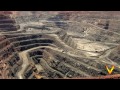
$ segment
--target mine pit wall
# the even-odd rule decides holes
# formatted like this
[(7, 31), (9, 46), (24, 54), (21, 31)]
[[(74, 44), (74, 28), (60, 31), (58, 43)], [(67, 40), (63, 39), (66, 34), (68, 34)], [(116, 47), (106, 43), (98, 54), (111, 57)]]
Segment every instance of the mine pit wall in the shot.
[[(18, 71), (14, 70), (17, 68), (15, 67), (13, 68), (11, 68), (11, 72), (9, 72), (13, 74), (14, 71), (16, 73)], [(14, 42), (16, 42), (16, 40), (11, 38), (8, 39), (13, 43)], [(17, 36), (16, 38), (18, 38)], [(19, 39), (19, 41), (20, 41), (20, 40)], [(38, 46), (39, 46), (39, 45), (38, 44)], [(16, 53), (16, 50), (15, 51)], [(10, 60), (11, 60), (11, 59), (10, 58)], [(8, 59), (8, 61), (9, 61), (9, 60)]]
[(30, 76), (33, 76), (33, 72), (35, 68), (35, 67), (30, 64), (29, 64), (25, 70), (25, 71), (22, 76), (23, 76), (24, 79), (29, 79)]
[[(50, 60), (51, 59), (52, 55), (49, 52), (53, 53), (52, 52), (55, 52), (54, 51), (46, 47), (46, 48), (43, 49), (43, 48), (40, 48), (39, 50), (37, 49), (37, 50), (34, 50), (29, 52), (29, 56), (28, 56), (28, 59), (29, 57), (33, 57), (31, 55), (32, 52), (34, 54), (36, 51), (39, 51), (42, 52), (42, 55), (41, 55), (43, 59), (45, 59), (45, 60)], [(48, 51), (50, 51), (48, 52)]]
[[(53, 74), (51, 77), (48, 76), (54, 73), (58, 74), (59, 72), (53, 69), (49, 66), (51, 64), (50, 61), (53, 60), (53, 56), (49, 53), (52, 51), (55, 52), (49, 48), (45, 47), (47, 48), (40, 48), (33, 51), (31, 52), (33, 53), (40, 50), (40, 51), (44, 52), (42, 54), (42, 59), (41, 57), (42, 62), (40, 62), (40, 63), (45, 71), (44, 71), (47, 75), (44, 76), (46, 77), (53, 78)], [(44, 64), (43, 61), (43, 60), (45, 60)], [(29, 53), (30, 55), (31, 50)], [(47, 62), (48, 65), (46, 65)], [(50, 50), (50, 51), (49, 52), (49, 50)], [(45, 64), (45, 62), (46, 62), (46, 63)], [(46, 70), (47, 70), (47, 71), (46, 72)], [(60, 75), (61, 75), (61, 74), (60, 73)]]
[[(21, 41), (18, 39), (17, 35), (15, 37), (17, 38), (11, 38), (14, 37), (13, 35), (12, 37), (9, 36), (7, 36), (9, 38), (5, 39), (5, 41), (2, 41), (3, 43), (0, 44), (2, 51), (0, 51), (2, 53), (0, 54), (1, 55), (0, 57), (2, 61), (3, 58), (5, 62), (7, 62), (7, 63), (10, 65), (10, 63), (8, 63), (9, 61), (11, 61), (11, 64), (13, 62), (13, 63), (16, 63), (16, 61), (12, 59), (16, 56), (14, 56), (16, 52), (19, 52), (19, 50), (18, 51), (17, 50), (15, 50), (15, 48), (13, 47), (14, 45), (13, 42), (16, 42), (16, 41)], [(11, 70), (10, 70), (12, 74), (13, 72), (18, 72), (15, 70), (15, 68), (11, 68)], [(46, 36), (42, 35), (42, 37), (46, 37), (49, 38), (49, 36), (46, 35)], [(24, 36), (22, 40), (24, 40)], [(12, 66), (9, 66), (9, 67), (12, 67)], [(12, 62), (11, 60), (13, 60)], [(2, 38), (4, 39), (3, 37)], [(51, 38), (54, 39), (54, 38)], [(4, 44), (4, 45), (1, 45)], [(18, 47), (19, 45), (17, 47)], [(38, 45), (38, 46), (40, 46)], [(9, 49), (9, 48), (11, 48)], [(6, 53), (6, 52), (8, 52)], [(11, 57), (11, 56), (13, 56)], [(7, 61), (6, 60), (7, 60)], [(14, 64), (13, 64), (14, 65)]]
[(3, 23), (7, 24), (5, 23), (9, 24), (7, 23), (16, 24), (15, 20), (13, 19), (7, 19), (5, 20), (0, 20), (0, 23), (5, 24)]
[(120, 45), (119, 45), (115, 48), (114, 49), (108, 56), (108, 58), (117, 63), (118, 64), (120, 64)]
[(6, 39), (7, 38), (3, 35), (1, 35), (0, 38), (0, 42)]
[[(55, 51), (49, 48), (46, 48), (43, 50), (43, 57), (42, 57), (48, 63), (48, 65), (50, 65), (51, 66), (54, 67), (54, 64), (52, 65), (52, 62), (51, 61), (53, 61), (55, 58), (53, 58), (56, 53)], [(32, 51), (33, 52), (38, 50), (39, 51), (37, 48), (36, 50)], [(46, 66), (43, 67), (46, 68)], [(69, 59), (67, 61), (69, 61)], [(51, 54), (52, 53), (52, 55)], [(40, 49), (41, 50), (41, 49)], [(53, 55), (53, 56), (52, 55)], [(61, 59), (60, 59), (61, 60)], [(56, 61), (56, 60), (55, 60)], [(59, 61), (59, 60), (58, 61)], [(32, 75), (32, 74), (31, 75)], [(32, 77), (32, 76), (31, 77)]]
[(58, 34), (59, 38), (69, 46), (75, 49), (77, 49), (77, 46), (72, 36), (67, 34), (68, 33), (64, 33), (64, 31), (61, 36), (60, 33)]
[[(54, 68), (54, 63), (52, 64), (52, 61), (54, 61), (55, 58), (52, 56), (51, 51), (54, 52), (52, 49), (49, 49), (49, 48), (45, 48), (45, 50), (43, 51), (43, 60), (45, 60), (46, 64), (49, 64), (45, 66), (45, 65), (44, 65), (45, 63), (43, 63), (43, 61), (42, 62), (41, 64), (45, 70), (45, 71), (48, 74), (44, 76), (48, 78), (64, 78), (64, 74), (59, 71), (59, 70), (57, 70), (57, 68)], [(55, 75), (53, 75), (53, 72)], [(48, 68), (50, 68), (48, 69)], [(50, 50), (50, 51), (49, 50)], [(55, 76), (56, 75), (56, 76)]]
[[(38, 51), (42, 52), (42, 57), (43, 59), (48, 60), (49, 55), (48, 54), (50, 54), (45, 51), (44, 48), (40, 48), (39, 50), (38, 49), (32, 50), (32, 51), (28, 52), (28, 55), (27, 56), (29, 60), (31, 61), (29, 62), (30, 64), (27, 67), (23, 75), (23, 78), (31, 79), (31, 78), (34, 78), (34, 75), (38, 72), (36, 66), (34, 65), (35, 64), (32, 58), (32, 56), (34, 56), (34, 53)], [(44, 69), (49, 67), (45, 66)], [(44, 72), (48, 73), (48, 72), (44, 71)], [(45, 54), (43, 55), (43, 53)], [(41, 54), (40, 55), (41, 55)], [(48, 70), (49, 71), (49, 70)], [(50, 73), (50, 72), (49, 73)]]
[[(28, 56), (28, 60), (30, 60), (30, 63), (35, 64), (33, 57), (37, 55), (41, 57), (39, 58), (43, 58), (43, 51), (44, 53), (43, 49), (39, 48), (41, 49), (37, 50), (36, 49), (29, 52), (28, 53), (27, 58)], [(41, 53), (37, 53), (38, 51)], [(34, 54), (35, 54), (35, 55), (34, 56)], [(37, 52), (36, 52), (36, 51), (37, 51)]]
[[(19, 59), (18, 53), (17, 55), (15, 49), (14, 51), (14, 46), (9, 40), (6, 36), (2, 35), (4, 36), (0, 36), (0, 63), (2, 64), (0, 70), (0, 75), (1, 75), (0, 77), (4, 79), (11, 78), (12, 78), (8, 71), (8, 70), (10, 71), (11, 69), (13, 72), (17, 70), (12, 70), (11, 66), (10, 67), (10, 63), (14, 63), (15, 64)], [(19, 25), (17, 25), (14, 18), (10, 16), (12, 15), (9, 15), (13, 13), (8, 13), (3, 11), (2, 14), (0, 12), (0, 29), (2, 32), (5, 31), (18, 31), (16, 30), (20, 28)]]
[[(9, 72), (4, 76), (9, 76), (9, 78), (16, 78), (16, 77), (13, 73), (17, 74), (16, 73), (18, 72), (19, 68), (22, 68), (19, 66), (23, 63), (21, 62), (23, 61), (16, 59), (18, 57), (14, 57), (19, 55), (17, 53), (20, 51), (18, 50), (17, 50), (13, 47), (15, 46), (14, 43), (14, 42), (21, 41), (25, 39), (30, 39), (28, 38), (24, 35), (12, 35), (14, 36), (8, 35), (4, 35), (6, 36), (2, 36), (1, 39), (2, 43), (0, 44), (1, 48), (0, 53), (1, 51), (0, 57), (2, 62), (4, 59), (4, 63), (8, 63), (9, 66), (8, 67), (10, 72)], [(57, 42), (55, 38), (48, 35), (43, 35), (39, 36), (38, 34), (38, 38), (42, 38), (40, 37), (45, 38), (50, 38), (50, 40), (52, 40), (54, 44), (58, 46), (59, 47), (61, 47), (61, 44), (60, 46), (58, 40)], [(14, 63), (12, 65), (14, 66), (12, 67), (10, 63)], [(19, 50), (19, 44), (18, 44), (17, 48), (18, 46), (18, 48)], [(36, 46), (41, 46), (39, 44)], [(20, 65), (15, 65), (18, 63)], [(22, 38), (18, 37), (21, 36), (22, 36)], [(51, 46), (51, 44), (48, 45)], [(17, 67), (17, 69), (14, 68)], [(44, 58), (46, 58), (45, 56)], [(27, 38), (24, 38), (25, 37)]]
[[(1, 39), (1, 42), (4, 42), (0, 44), (1, 50), (0, 50), (0, 63), (1, 63), (0, 71), (1, 72), (0, 75), (1, 75), (1, 79), (7, 77), (8, 78), (8, 76), (6, 75), (8, 73), (5, 68), (6, 67), (8, 68), (8, 64), (6, 63), (6, 59), (9, 56), (8, 53), (6, 54), (7, 51), (7, 48), (5, 48), (6, 45), (9, 45), (10, 43), (7, 42), (7, 43), (3, 41), (5, 40), (5, 37), (4, 36), (1, 36), (0, 40)], [(10, 55), (11, 53), (9, 53)], [(3, 65), (5, 65), (5, 67)], [(6, 41), (8, 41), (6, 40)], [(4, 44), (2, 45), (2, 44)], [(7, 73), (6, 72), (7, 72)]]
[(6, 46), (10, 44), (10, 41), (8, 39), (4, 39), (6, 40), (0, 41), (0, 49), (2, 49)]
[[(45, 57), (44, 59), (48, 63), (48, 65), (50, 65), (50, 67), (54, 68), (56, 70), (62, 73), (62, 74), (66, 75), (68, 72), (71, 72), (72, 73), (72, 72), (75, 72), (75, 74), (74, 73), (72, 77), (74, 77), (74, 75), (76, 76), (77, 75), (77, 76), (85, 76), (84, 75), (77, 72), (74, 69), (69, 67), (69, 66), (66, 65), (67, 64), (62, 62), (60, 63), (60, 61), (65, 61), (62, 59), (61, 58), (58, 59), (58, 58), (56, 59), (55, 55), (56, 56), (56, 52), (53, 50), (49, 48), (44, 49), (47, 51), (47, 53), (46, 52), (43, 53), (43, 57), (44, 57), (44, 54), (49, 57), (48, 58)], [(52, 55), (50, 56), (50, 53), (52, 53)], [(52, 55), (53, 55), (53, 56)], [(52, 56), (52, 57), (51, 56)], [(69, 59), (68, 60), (69, 60)]]
[(38, 34), (34, 34), (36, 35), (32, 34), (34, 35), (30, 34), (28, 35), (6, 35), (7, 39), (8, 37), (10, 41), (14, 41), (14, 42), (19, 40), (20, 41), (25, 40), (34, 39), (45, 38), (47, 39), (52, 38), (50, 36), (45, 34), (46, 35)]
[[(16, 51), (14, 49), (14, 45), (8, 40), (10, 39), (8, 39), (4, 36), (0, 37), (2, 38), (0, 44), (1, 49), (0, 50), (0, 60), (2, 63), (2, 65), (7, 64), (7, 66), (8, 64), (7, 69), (10, 71), (12, 70), (13, 72), (11, 73), (16, 73), (14, 72), (13, 68), (13, 67), (12, 68), (10, 62), (13, 63), (14, 63), (13, 65), (14, 67), (14, 64), (17, 63), (18, 60), (19, 62), (19, 58), (19, 57)], [(2, 78), (8, 79), (7, 78), (14, 78), (12, 77), (11, 77), (10, 72), (9, 73), (7, 70), (7, 73), (5, 73), (5, 75), (2, 75)], [(6, 70), (3, 70), (5, 69), (1, 67), (1, 73), (4, 74), (5, 71), (6, 72)], [(20, 63), (18, 62), (18, 64)]]
[[(46, 34), (47, 35), (37, 35), (39, 36), (35, 35), (37, 36), (33, 39), (41, 38), (45, 38), (53, 41), (53, 43), (51, 43), (61, 48), (65, 48), (64, 47), (60, 45), (60, 44), (56, 39), (55, 37), (51, 36), (50, 36)], [(22, 40), (20, 39), (25, 40), (27, 39), (27, 36), (25, 36), (25, 39), (23, 35), (21, 38), (19, 38), (16, 36), (10, 36), (12, 37), (8, 36), (6, 36), (10, 38), (8, 39), (12, 42), (13, 40), (14, 42), (16, 41), (20, 41)], [(29, 39), (33, 37), (29, 37), (28, 39)], [(40, 46), (38, 44), (35, 46)], [(49, 45), (51, 45), (50, 43)], [(12, 38), (13, 37), (15, 38)]]
[[(32, 57), (30, 57), (29, 53), (32, 51), (29, 52), (26, 54), (29, 61), (29, 65), (25, 68), (24, 74), (23, 72), (22, 75), (23, 79), (29, 79), (33, 78), (35, 72), (34, 71), (36, 68), (32, 59)], [(21, 67), (20, 65), (19, 67), (16, 73), (15, 72), (16, 78), (18, 78), (17, 73), (20, 71)], [(21, 65), (23, 63), (21, 60)], [(33, 51), (34, 51), (34, 50), (33, 49)]]
[(10, 55), (14, 52), (13, 45), (10, 45), (4, 48), (0, 51), (1, 59), (5, 59), (9, 57), (9, 55)]
[(49, 52), (48, 54), (48, 52), (44, 50), (43, 55), (43, 59), (47, 60), (51, 59), (51, 56)]
[(16, 22), (14, 18), (10, 16), (12, 15), (9, 14), (5, 14), (1, 15), (0, 13), (0, 30), (3, 31), (16, 31), (21, 28), (20, 27), (20, 26), (16, 24)]
[[(48, 51), (43, 53), (43, 58), (44, 58), (44, 60), (46, 60), (48, 64), (49, 64), (54, 67), (54, 63), (52, 61), (54, 61), (57, 58), (58, 61), (61, 61), (62, 60), (62, 62), (64, 57), (66, 58), (65, 62), (70, 63), (70, 65), (74, 66), (75, 67), (77, 68), (75, 64), (75, 62), (73, 62), (75, 60), (71, 58), (68, 57), (65, 57), (64, 55), (62, 59), (62, 55), (61, 58), (59, 57), (59, 59), (56, 57), (57, 53), (54, 50), (51, 50), (52, 49), (46, 48), (45, 50)], [(95, 70), (95, 72), (94, 73), (91, 73), (94, 69), (88, 69), (88, 68), (86, 68), (86, 66), (84, 66), (84, 64), (80, 64), (81, 65), (79, 68), (82, 70), (82, 69), (85, 70), (86, 73), (97, 76), (98, 75), (98, 72)], [(52, 57), (50, 56), (50, 53), (52, 53)], [(87, 70), (91, 70), (91, 71), (87, 71)], [(52, 57), (54, 57), (53, 59)], [(53, 63), (53, 66), (52, 63)], [(49, 53), (49, 52), (51, 52)], [(83, 67), (81, 68), (81, 67)], [(70, 60), (70, 61), (69, 60)], [(80, 62), (79, 62), (80, 63)], [(57, 67), (58, 68), (58, 67)], [(101, 75), (102, 75), (102, 74)]]
[(67, 44), (72, 47), (72, 48), (77, 49), (77, 47), (76, 43), (72, 37), (73, 36), (69, 36), (68, 41), (67, 39)]

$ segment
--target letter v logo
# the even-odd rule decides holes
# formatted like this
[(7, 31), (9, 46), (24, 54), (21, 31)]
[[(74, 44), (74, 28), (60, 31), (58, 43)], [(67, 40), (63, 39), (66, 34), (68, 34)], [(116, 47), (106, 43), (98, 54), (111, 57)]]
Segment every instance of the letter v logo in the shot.
[(112, 66), (110, 70), (107, 65), (106, 68), (109, 74), (111, 74), (114, 69), (114, 66)]

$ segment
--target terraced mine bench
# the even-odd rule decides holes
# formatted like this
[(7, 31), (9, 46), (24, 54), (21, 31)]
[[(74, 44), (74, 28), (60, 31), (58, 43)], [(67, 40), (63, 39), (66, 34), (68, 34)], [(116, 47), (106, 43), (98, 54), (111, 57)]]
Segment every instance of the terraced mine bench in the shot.
[[(71, 71), (71, 73), (74, 73), (75, 75), (71, 75), (69, 74), (70, 73), (70, 69), (69, 68), (73, 68), (69, 66), (72, 64), (72, 66), (74, 66), (75, 67), (75, 65), (74, 64), (72, 64), (72, 62), (74, 62), (74, 60), (71, 62), (71, 64), (70, 64), (70, 61), (69, 60), (71, 59), (68, 60), (67, 62), (67, 64), (62, 63), (62, 61), (64, 61), (66, 63), (66, 61), (65, 58), (62, 58), (63, 56), (61, 56), (61, 53), (60, 55), (59, 58), (56, 57), (57, 55), (53, 56), (56, 57), (57, 59), (54, 58), (50, 60), (50, 56), (52, 56), (52, 55), (50, 55), (50, 53), (48, 53), (45, 51), (47, 48), (44, 48), (45, 50), (42, 50), (43, 51), (43, 59), (40, 59), (40, 62), (39, 62), (41, 64), (41, 60), (42, 60), (42, 63), (47, 64), (47, 62), (49, 67), (50, 67), (58, 71), (61, 72), (66, 75), (66, 73), (68, 74), (68, 77), (76, 76), (77, 75), (77, 76), (80, 76), (80, 74), (75, 74), (74, 69), (73, 69), (73, 71)], [(36, 54), (36, 52), (38, 52), (38, 51), (35, 51), (33, 52), (33, 51), (29, 52), (30, 56), (32, 56), (33, 57), (34, 56), (35, 57), (37, 55), (37, 58), (39, 56), (41, 57), (42, 52), (41, 53), (38, 53)], [(95, 75), (95, 71), (91, 71), (89, 69), (86, 69), (86, 70), (88, 70), (88, 71), (86, 71), (86, 73), (93, 74), (91, 72), (94, 72)], [(85, 71), (85, 67), (83, 66), (80, 67), (80, 69), (83, 69), (83, 71)], [(49, 52), (52, 52), (52, 54), (54, 55), (53, 52), (50, 49), (48, 49)], [(99, 72), (97, 73), (98, 76)], [(70, 64), (70, 65), (67, 65), (67, 64)], [(60, 65), (57, 64), (59, 63)], [(55, 54), (56, 52), (54, 52)], [(62, 64), (60, 64), (61, 62)], [(85, 65), (84, 63), (83, 65)], [(58, 66), (58, 68), (56, 66)], [(44, 69), (45, 67), (43, 67)], [(78, 68), (77, 66), (76, 68)], [(67, 72), (65, 73), (65, 71)], [(40, 54), (40, 55), (37, 54)], [(67, 68), (66, 65), (67, 65)], [(84, 68), (81, 67), (84, 67)], [(60, 57), (61, 56), (61, 58)], [(51, 61), (49, 62), (49, 61)], [(43, 66), (45, 66), (43, 65)], [(91, 69), (91, 70), (93, 70)], [(88, 72), (88, 71), (90, 71)], [(88, 76), (87, 74), (86, 74)], [(37, 50), (38, 50), (38, 49)], [(45, 52), (46, 52), (46, 53)], [(50, 56), (49, 55), (50, 55)], [(33, 61), (34, 61), (34, 60)], [(54, 60), (55, 60), (55, 61)], [(65, 60), (65, 61), (64, 61)], [(69, 61), (69, 62), (68, 61)], [(81, 62), (82, 63), (82, 62)], [(36, 63), (35, 63), (36, 64)], [(38, 63), (37, 63), (38, 64)], [(56, 63), (56, 64), (55, 63)], [(49, 66), (50, 65), (50, 66)], [(62, 66), (61, 66), (62, 65)], [(65, 66), (64, 66), (65, 65)], [(59, 66), (60, 66), (60, 67)], [(90, 67), (90, 66), (89, 67)], [(68, 68), (68, 69), (67, 69)], [(97, 69), (96, 69), (97, 70)], [(66, 71), (67, 70), (67, 71)], [(69, 73), (68, 73), (69, 72)], [(89, 72), (90, 72), (90, 73)], [(102, 72), (101, 72), (102, 73)], [(49, 74), (49, 73), (48, 74)], [(49, 78), (50, 78), (50, 77)]]

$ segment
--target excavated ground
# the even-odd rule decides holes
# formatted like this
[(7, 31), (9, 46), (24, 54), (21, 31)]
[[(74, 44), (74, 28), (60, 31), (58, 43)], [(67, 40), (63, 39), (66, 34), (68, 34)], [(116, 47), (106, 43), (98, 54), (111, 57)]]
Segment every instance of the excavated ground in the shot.
[[(102, 27), (99, 26), (86, 20), (79, 21), (63, 20), (58, 20), (54, 18), (49, 18), (52, 16), (47, 17), (47, 16), (42, 19), (41, 18), (43, 17), (26, 16), (22, 17), (18, 17), (15, 19), (8, 16), (5, 16), (1, 15), (0, 18), (0, 78), (7, 79), (42, 79), (40, 78), (47, 79), (55, 79), (62, 78), (66, 79), (70, 78), (89, 79), (95, 79), (120, 78), (120, 61), (119, 63), (120, 57), (120, 47), (119, 49), (120, 41), (120, 33), (116, 31), (119, 29), (116, 29), (112, 30), (112, 28), (111, 28), (107, 30)], [(115, 68), (110, 76), (108, 73), (105, 67), (107, 64), (110, 68), (114, 64)], [(50, 20), (53, 19), (55, 20)]]

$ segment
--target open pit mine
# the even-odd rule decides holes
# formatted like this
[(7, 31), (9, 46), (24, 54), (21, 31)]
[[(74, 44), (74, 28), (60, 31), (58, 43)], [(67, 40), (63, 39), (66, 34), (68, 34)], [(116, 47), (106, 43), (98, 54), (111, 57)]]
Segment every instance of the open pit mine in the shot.
[[(120, 77), (120, 12), (118, 11), (61, 11), (0, 11), (0, 79), (119, 79)], [(112, 66), (115, 66), (113, 70), (110, 75), (105, 67), (108, 66), (110, 70)]]

